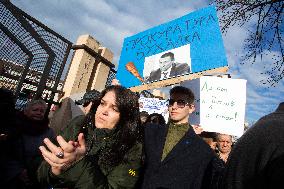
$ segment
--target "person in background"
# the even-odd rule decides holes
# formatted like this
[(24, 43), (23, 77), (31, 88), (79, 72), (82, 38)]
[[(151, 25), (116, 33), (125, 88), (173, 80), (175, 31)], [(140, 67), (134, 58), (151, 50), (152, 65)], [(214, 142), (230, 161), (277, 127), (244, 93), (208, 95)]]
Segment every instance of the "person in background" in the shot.
[(40, 188), (39, 184), (36, 177), (36, 171), (42, 160), (41, 154), (39, 150), (39, 146), (43, 145), (43, 139), (46, 138), (54, 139), (55, 137), (54, 133), (52, 129), (48, 127), (49, 120), (45, 117), (45, 113), (47, 109), (47, 105), (45, 101), (40, 99), (38, 100), (33, 100), (28, 103), (22, 112), (18, 113), (16, 119), (17, 120), (16, 127), (16, 135), (11, 143), (8, 162), (7, 163), (5, 169), (6, 180), (7, 184), (7, 188), (12, 189), (20, 189), (25, 188), (36, 189)]
[(153, 113), (149, 115), (145, 123), (145, 124), (152, 123), (152, 124), (165, 125), (166, 123), (166, 122), (164, 118), (161, 114), (155, 113)]
[(204, 132), (200, 132), (202, 133), (198, 135), (210, 146), (210, 148), (215, 152), (217, 152), (217, 149), (216, 134), (215, 132), (208, 132), (202, 131)]
[(13, 133), (12, 131), (14, 122), (15, 122), (15, 112), (16, 114), (15, 107), (15, 100), (12, 91), (8, 90), (9, 89), (0, 88), (0, 117), (3, 123), (0, 126), (0, 142), (3, 141), (7, 141), (9, 135)]
[(284, 175), (284, 106), (284, 102), (281, 102), (276, 110), (276, 111), (261, 118), (239, 138), (231, 152), (225, 169), (222, 187), (224, 189), (271, 189), (282, 188)]
[(6, 188), (8, 187), (5, 184), (5, 170), (5, 165), (6, 166), (9, 155), (9, 149), (11, 148), (10, 141), (14, 140), (15, 130), (15, 120), (16, 122), (15, 115), (15, 99), (12, 91), (8, 90), (9, 89), (0, 88), (0, 118), (1, 122), (0, 127), (0, 147), (1, 151), (0, 156), (0, 179), (1, 187)]
[(141, 113), (140, 111), (140, 116), (141, 124), (143, 125), (146, 121), (149, 115), (146, 111), (142, 111)]
[(44, 142), (47, 147), (41, 146), (40, 149), (45, 160), (41, 165), (38, 171), (38, 178), (43, 185), (48, 185), (53, 187), (74, 188), (134, 188), (139, 177), (139, 172), (141, 167), (142, 145), (139, 140), (140, 130), (140, 120), (138, 99), (138, 95), (121, 86), (110, 86), (101, 92), (100, 103), (97, 107), (92, 107), (90, 112), (85, 116), (81, 116), (74, 118), (57, 139), (57, 143), (53, 142), (46, 138)]
[(217, 142), (218, 154), (219, 158), (225, 162), (223, 163), (226, 163), (229, 155), (231, 151), (232, 147), (232, 136), (230, 135), (217, 133), (216, 140), (217, 138)]
[(149, 124), (145, 126), (145, 169), (144, 180), (142, 188), (146, 189), (159, 188), (192, 188), (196, 189), (207, 188), (218, 188), (222, 169), (218, 169), (221, 161), (205, 142), (195, 133), (189, 121), (189, 115), (195, 110), (194, 101), (194, 94), (190, 89), (180, 86), (176, 86), (170, 90), (170, 98), (168, 107), (169, 113), (169, 123), (165, 125)]
[[(97, 106), (99, 102), (98, 98), (99, 100), (101, 93), (98, 91), (94, 89), (89, 91), (88, 91), (84, 94), (82, 99), (74, 102), (76, 103), (74, 104), (78, 105), (82, 105), (84, 108), (85, 114), (87, 114), (90, 110), (93, 104), (93, 103), (97, 103), (93, 106)], [(97, 98), (97, 102), (96, 100)]]

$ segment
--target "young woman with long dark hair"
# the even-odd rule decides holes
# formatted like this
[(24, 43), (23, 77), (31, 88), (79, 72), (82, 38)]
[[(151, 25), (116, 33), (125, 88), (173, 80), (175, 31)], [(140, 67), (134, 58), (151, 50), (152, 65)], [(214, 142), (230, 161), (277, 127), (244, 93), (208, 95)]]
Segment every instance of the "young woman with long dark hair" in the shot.
[(139, 140), (139, 134), (140, 125), (138, 95), (121, 86), (109, 86), (102, 93), (98, 104), (95, 102), (89, 114), (84, 117), (78, 117), (72, 120), (61, 136), (57, 136), (57, 140), (58, 144), (53, 143), (48, 139), (44, 140), (46, 147), (42, 146), (40, 148), (42, 154), (45, 160), (37, 172), (41, 183), (54, 187), (81, 188), (134, 188), (139, 175), (139, 171), (141, 164), (142, 146)]

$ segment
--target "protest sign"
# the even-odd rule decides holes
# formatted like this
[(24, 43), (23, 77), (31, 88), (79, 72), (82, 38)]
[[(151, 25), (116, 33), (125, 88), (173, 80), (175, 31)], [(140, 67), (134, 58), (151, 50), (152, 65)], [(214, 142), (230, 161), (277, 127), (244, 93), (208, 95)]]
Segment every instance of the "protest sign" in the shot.
[(205, 76), (198, 79), (184, 82), (180, 85), (190, 88), (194, 92), (195, 96), (195, 102), (196, 110), (189, 119), (192, 124), (200, 124), (205, 131), (223, 133), (232, 135), (236, 136), (240, 136), (243, 134), (244, 128), (245, 106), (246, 102), (246, 80), (241, 79), (221, 78), (219, 77)]
[(157, 98), (150, 98), (140, 97), (139, 99), (139, 103), (140, 109), (139, 107), (140, 112), (145, 111), (149, 113), (147, 114), (157, 113), (161, 114), (165, 119), (166, 123), (168, 119), (168, 113), (167, 100), (161, 100)]
[[(209, 7), (199, 10), (164, 24), (160, 25), (137, 34), (127, 38), (125, 38), (119, 62), (117, 77), (121, 84), (127, 87), (132, 87), (142, 85), (142, 84), (147, 85), (154, 82), (168, 80), (175, 82), (175, 80), (170, 80), (170, 79), (184, 76), (207, 70), (210, 70), (227, 66), (227, 62), (223, 43), (215, 7), (210, 5)], [(163, 65), (168, 64), (168, 66)]]

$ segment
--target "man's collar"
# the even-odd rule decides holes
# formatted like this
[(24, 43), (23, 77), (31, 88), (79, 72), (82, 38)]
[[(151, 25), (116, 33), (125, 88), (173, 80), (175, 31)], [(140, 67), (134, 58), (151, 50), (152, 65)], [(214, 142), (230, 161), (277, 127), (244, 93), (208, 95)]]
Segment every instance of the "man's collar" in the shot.
[(173, 122), (175, 121), (170, 120), (169, 123), (171, 125), (175, 127), (178, 126), (188, 126), (191, 125), (187, 122), (188, 123), (178, 123), (180, 124)]
[(161, 73), (169, 73), (171, 70), (173, 66), (173, 65), (170, 67), (165, 71), (162, 71), (161, 69)]

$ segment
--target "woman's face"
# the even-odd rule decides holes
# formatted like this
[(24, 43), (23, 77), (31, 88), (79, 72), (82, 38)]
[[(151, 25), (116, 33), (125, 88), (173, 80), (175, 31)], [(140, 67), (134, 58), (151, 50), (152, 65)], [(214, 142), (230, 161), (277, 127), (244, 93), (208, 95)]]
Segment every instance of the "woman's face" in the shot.
[(116, 104), (116, 97), (114, 92), (112, 91), (108, 91), (102, 99), (100, 105), (99, 105), (95, 114), (95, 125), (98, 129), (99, 128), (113, 129), (115, 126), (119, 121), (120, 117), (120, 113)]
[(44, 105), (40, 104), (35, 104), (30, 107), (26, 109), (25, 108), (24, 114), (28, 117), (33, 120), (37, 120), (37, 121), (45, 119), (44, 118), (45, 112), (47, 108)]

